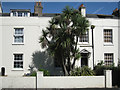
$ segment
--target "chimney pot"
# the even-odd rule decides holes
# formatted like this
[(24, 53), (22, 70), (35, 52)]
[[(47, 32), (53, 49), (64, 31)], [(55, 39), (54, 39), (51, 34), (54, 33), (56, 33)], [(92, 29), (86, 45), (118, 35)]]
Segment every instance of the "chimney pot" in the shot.
[(41, 2), (36, 2), (35, 6), (34, 7), (34, 14), (38, 16), (42, 16), (42, 10), (43, 8)]
[(86, 7), (85, 9), (84, 4), (81, 4), (79, 7), (79, 11), (80, 11), (82, 16), (85, 17), (86, 15)]

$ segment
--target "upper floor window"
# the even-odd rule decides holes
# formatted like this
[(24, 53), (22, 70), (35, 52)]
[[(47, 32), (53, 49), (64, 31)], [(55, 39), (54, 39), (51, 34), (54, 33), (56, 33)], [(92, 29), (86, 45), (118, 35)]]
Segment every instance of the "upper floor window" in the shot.
[(22, 17), (23, 16), (22, 13), (24, 12), (18, 12), (18, 17)]
[(89, 42), (89, 31), (87, 30), (86, 32), (81, 34), (80, 37), (80, 42)]
[(28, 11), (12, 11), (11, 14), (11, 16), (18, 17), (28, 17), (30, 15)]
[(113, 64), (113, 53), (105, 53), (104, 56), (105, 65), (109, 66)]
[(104, 29), (104, 42), (107, 43), (112, 43), (113, 41), (112, 42), (113, 38), (112, 29)]
[(13, 12), (13, 16), (17, 16), (17, 12)]
[(23, 28), (15, 28), (14, 39), (14, 43), (23, 43), (24, 41), (24, 39)]
[(24, 12), (24, 16), (28, 16), (28, 13), (26, 12)]

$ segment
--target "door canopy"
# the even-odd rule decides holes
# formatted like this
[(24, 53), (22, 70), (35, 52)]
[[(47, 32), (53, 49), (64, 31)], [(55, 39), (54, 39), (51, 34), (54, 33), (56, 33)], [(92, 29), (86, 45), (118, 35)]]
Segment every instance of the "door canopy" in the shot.
[(85, 49), (84, 49), (79, 52), (82, 54), (87, 54), (87, 55), (89, 59), (91, 53), (87, 50)]

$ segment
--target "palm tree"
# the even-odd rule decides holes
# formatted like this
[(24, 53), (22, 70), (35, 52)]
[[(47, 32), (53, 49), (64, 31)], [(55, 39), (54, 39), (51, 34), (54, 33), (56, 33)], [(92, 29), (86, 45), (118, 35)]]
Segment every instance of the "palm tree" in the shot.
[[(42, 47), (44, 48), (46, 47), (49, 54), (53, 56), (60, 64), (63, 70), (65, 76), (66, 75), (70, 75), (72, 70), (74, 69), (75, 63), (80, 57), (80, 52), (78, 47), (77, 46), (79, 38), (79, 36), (83, 34), (87, 30), (88, 30), (89, 25), (89, 21), (84, 17), (83, 18), (80, 12), (80, 11), (74, 9), (67, 6), (63, 11), (63, 13), (57, 16), (53, 17), (49, 23), (50, 24), (49, 27), (46, 28), (46, 30), (42, 30), (43, 35), (42, 35), (40, 39), (40, 43), (42, 43)], [(70, 61), (74, 60), (73, 61), (73, 62)]]

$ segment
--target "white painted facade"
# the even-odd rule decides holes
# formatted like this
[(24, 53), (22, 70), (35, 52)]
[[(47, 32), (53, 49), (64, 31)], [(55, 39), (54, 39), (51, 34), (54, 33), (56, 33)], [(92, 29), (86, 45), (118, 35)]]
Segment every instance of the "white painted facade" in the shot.
[[(5, 67), (5, 74), (9, 76), (14, 75), (16, 76), (20, 75), (20, 76), (30, 72), (29, 69), (29, 65), (32, 63), (33, 57), (32, 55), (36, 52), (43, 51), (39, 42), (39, 39), (42, 33), (42, 29), (46, 28), (49, 25), (48, 22), (53, 17), (43, 17), (45, 16), (39, 17), (29, 17), (31, 15), (28, 15), (28, 17), (17, 17), (4, 16), (0, 17), (0, 43), (1, 41), (0, 48), (0, 68), (3, 67)], [(118, 19), (110, 18), (87, 18), (89, 21), (91, 25), (95, 25), (94, 34), (94, 65), (96, 65), (102, 60), (104, 63), (104, 54), (107, 53), (113, 53), (113, 62), (117, 67), (118, 63)], [(78, 45), (78, 49), (79, 47), (81, 51), (83, 50), (87, 50), (89, 53), (90, 51), (90, 56), (88, 59), (88, 66), (92, 68), (93, 70), (93, 60), (92, 41), (92, 31), (93, 30), (89, 29), (89, 38), (88, 43), (79, 43)], [(19, 44), (14, 43), (14, 38), (15, 28), (23, 28), (24, 42), (25, 43), (17, 43)], [(23, 54), (23, 69), (15, 69), (14, 66), (14, 54)], [(108, 44), (104, 43), (104, 29), (112, 29), (112, 43)], [(55, 69), (54, 64), (50, 66), (51, 70), (52, 71), (57, 73), (55, 74), (59, 74), (62, 73), (61, 70), (62, 69), (56, 68)], [(77, 60), (79, 61), (76, 61), (76, 66), (81, 66), (81, 60)], [(40, 61), (45, 57), (40, 57), (36, 58)], [(49, 62), (51, 63), (55, 62), (53, 60)]]
[(16, 89), (21, 88), (39, 88), (37, 89), (42, 88), (106, 88), (104, 87), (108, 88), (112, 88), (112, 71), (110, 70), (106, 70), (105, 73), (107, 73), (103, 76), (43, 76), (43, 72), (37, 72), (37, 80), (36, 77), (26, 76), (28, 77), (24, 76), (25, 77), (21, 76), (0, 76), (0, 81), (3, 81), (1, 82), (0, 83), (0, 90), (5, 88), (18, 88)]
[[(32, 61), (32, 55), (34, 52), (42, 50), (39, 41), (39, 37), (40, 39), (42, 29), (46, 27), (48, 25), (48, 21), (52, 18), (50, 17), (0, 17), (0, 20), (2, 20), (0, 32), (1, 36), (0, 40), (1, 44), (0, 50), (1, 54), (0, 58), (0, 67), (5, 67), (6, 75), (22, 75), (27, 72), (28, 72), (29, 66)], [(114, 62), (117, 67), (118, 61), (118, 20), (116, 19), (103, 19), (89, 18), (87, 19), (91, 22), (90, 23), (96, 26), (94, 30), (94, 34), (95, 58), (95, 65), (101, 61), (99, 60), (103, 60), (104, 62), (104, 53), (114, 53)], [(81, 43), (77, 46), (80, 47), (80, 50), (86, 49), (87, 50), (92, 53), (91, 54), (90, 57), (88, 61), (88, 66), (92, 68), (93, 68), (92, 51), (92, 39), (91, 28), (89, 31), (89, 43), (84, 44)], [(24, 28), (24, 43), (22, 44), (14, 44), (14, 28), (17, 28)], [(16, 54), (22, 53), (23, 55), (23, 69), (14, 69), (13, 66), (14, 61), (13, 54), (17, 53)], [(113, 44), (105, 44), (103, 38), (104, 40), (103, 34), (103, 30), (106, 29), (112, 29), (113, 31)], [(80, 62), (82, 61), (78, 61), (75, 63), (79, 66), (81, 65)]]

